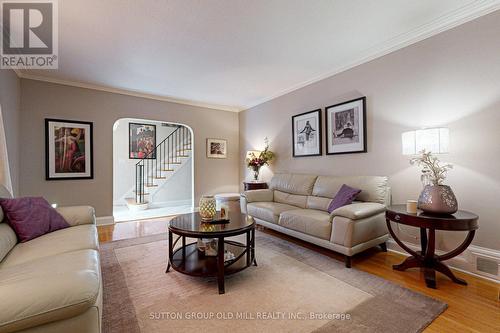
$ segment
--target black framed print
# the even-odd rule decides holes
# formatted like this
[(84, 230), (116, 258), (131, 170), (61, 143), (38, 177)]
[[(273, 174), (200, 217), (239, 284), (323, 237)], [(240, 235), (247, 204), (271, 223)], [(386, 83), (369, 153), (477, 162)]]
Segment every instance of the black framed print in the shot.
[(326, 134), (327, 155), (355, 153), (362, 153), (367, 152), (366, 117), (366, 96), (360, 98), (337, 104), (325, 108)]
[(156, 125), (150, 124), (133, 123), (129, 123), (129, 159), (156, 159), (156, 151), (154, 151), (156, 147)]
[(322, 155), (322, 136), (321, 109), (315, 110), (296, 115), (292, 117), (293, 153), (293, 157), (319, 156)]
[(46, 180), (93, 179), (93, 123), (89, 122), (55, 119), (45, 119), (45, 130)]

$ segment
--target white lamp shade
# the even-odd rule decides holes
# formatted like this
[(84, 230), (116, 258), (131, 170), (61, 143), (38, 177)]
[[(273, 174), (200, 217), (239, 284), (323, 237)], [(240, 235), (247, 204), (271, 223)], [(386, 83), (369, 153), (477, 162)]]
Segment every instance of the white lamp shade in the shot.
[(246, 157), (248, 159), (250, 159), (254, 157), (259, 157), (259, 156), (261, 152), (262, 151), (254, 150), (249, 150), (248, 152), (247, 150)]
[(426, 129), (406, 132), (402, 133), (402, 146), (404, 155), (414, 155), (419, 153), (424, 150), (436, 154), (449, 153), (449, 128), (429, 128), (431, 129)]

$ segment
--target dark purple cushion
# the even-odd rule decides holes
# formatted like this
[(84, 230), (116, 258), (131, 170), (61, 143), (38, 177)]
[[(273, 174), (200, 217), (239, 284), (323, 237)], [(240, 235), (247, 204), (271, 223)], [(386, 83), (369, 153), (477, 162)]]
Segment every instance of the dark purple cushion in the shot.
[(69, 227), (69, 225), (61, 215), (42, 197), (25, 197), (23, 198), (7, 199), (1, 198), (0, 203), (8, 223), (14, 230), (17, 235), (20, 242), (25, 242), (40, 236), (60, 229)]
[(331, 202), (328, 208), (328, 212), (331, 213), (336, 209), (343, 206), (350, 204), (351, 204), (356, 197), (362, 191), (359, 189), (353, 188), (343, 184)]

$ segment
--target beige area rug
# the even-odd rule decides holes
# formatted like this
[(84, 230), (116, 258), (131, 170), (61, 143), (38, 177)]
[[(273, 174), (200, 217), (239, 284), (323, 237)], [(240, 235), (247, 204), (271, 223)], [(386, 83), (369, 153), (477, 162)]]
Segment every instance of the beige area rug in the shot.
[(329, 332), (420, 332), (446, 309), (446, 304), (396, 285), (388, 281), (355, 269), (346, 269), (341, 262), (273, 236), (256, 232), (256, 256), (258, 265), (226, 278), (226, 293), (219, 296), (216, 280), (186, 276), (172, 270), (165, 275), (167, 251), (166, 235), (158, 235), (103, 244), (101, 250), (104, 290), (103, 332)]

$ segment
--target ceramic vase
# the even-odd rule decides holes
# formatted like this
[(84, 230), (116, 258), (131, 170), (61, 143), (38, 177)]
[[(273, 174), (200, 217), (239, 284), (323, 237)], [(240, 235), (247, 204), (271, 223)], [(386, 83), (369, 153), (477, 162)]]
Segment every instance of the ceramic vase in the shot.
[(452, 190), (449, 186), (445, 185), (426, 185), (420, 195), (418, 201), (418, 208), (428, 213), (435, 214), (451, 214), (455, 213), (458, 209), (458, 205), (457, 200)]
[(199, 213), (203, 220), (211, 220), (215, 217), (216, 213), (216, 201), (214, 197), (215, 196), (211, 196), (205, 195), (200, 199), (199, 206)]

